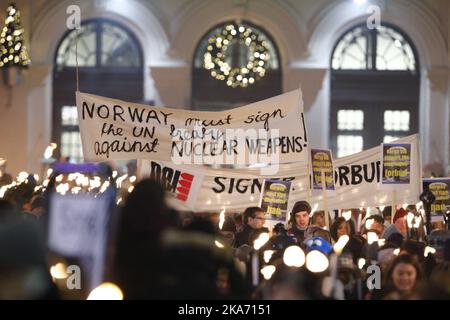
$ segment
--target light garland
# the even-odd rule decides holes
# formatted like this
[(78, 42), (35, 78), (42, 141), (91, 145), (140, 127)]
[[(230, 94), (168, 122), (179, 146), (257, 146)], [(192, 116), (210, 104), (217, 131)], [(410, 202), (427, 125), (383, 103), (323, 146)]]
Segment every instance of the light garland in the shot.
[(23, 44), (23, 36), (24, 30), (21, 25), (20, 16), (20, 12), (16, 9), (14, 5), (10, 5), (7, 9), (7, 16), (5, 20), (5, 25), (1, 31), (0, 36), (0, 67), (6, 67), (16, 65), (14, 66), (27, 67), (31, 61), (30, 61), (26, 47)]
[[(217, 34), (208, 40), (207, 52), (204, 55), (204, 68), (211, 71), (211, 76), (219, 80), (226, 80), (227, 85), (234, 88), (239, 87), (246, 87), (254, 83), (261, 78), (265, 76), (267, 66), (270, 56), (268, 44), (267, 40), (262, 40), (260, 36), (249, 27), (241, 24), (234, 23), (227, 25)], [(234, 68), (226, 61), (229, 56), (229, 49), (236, 41), (238, 46), (244, 43), (248, 49), (248, 59), (245, 64)]]

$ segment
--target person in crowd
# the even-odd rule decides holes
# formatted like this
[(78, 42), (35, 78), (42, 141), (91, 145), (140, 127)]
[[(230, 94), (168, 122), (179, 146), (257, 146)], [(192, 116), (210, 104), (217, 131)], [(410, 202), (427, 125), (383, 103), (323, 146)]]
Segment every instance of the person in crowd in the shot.
[(40, 195), (34, 195), (30, 202), (30, 213), (34, 216), (39, 219), (40, 218), (44, 215), (45, 211), (45, 204), (46, 202), (44, 197)]
[(326, 227), (325, 211), (321, 210), (313, 213), (313, 215), (311, 219), (311, 225), (314, 225), (319, 227), (322, 228)]
[(301, 269), (288, 267), (283, 264), (281, 264), (274, 273), (268, 286), (264, 290), (262, 298), (269, 300), (315, 300), (324, 299), (321, 290), (321, 281), (320, 277), (304, 268)]
[(368, 217), (367, 217), (365, 222), (362, 228), (364, 230), (360, 233), (365, 234), (370, 231), (371, 231), (375, 232), (380, 238), (383, 233), (385, 228), (384, 225), (384, 218), (382, 215), (376, 214)]
[(310, 223), (310, 218), (311, 208), (310, 204), (306, 201), (300, 201), (295, 203), (290, 216), (291, 227), (288, 231), (288, 234), (296, 237), (299, 244), (303, 243), (305, 239), (305, 232), (308, 227)]
[(269, 240), (266, 245), (264, 245), (261, 251), (268, 250), (273, 250), (276, 252), (272, 256), (272, 260), (283, 256), (284, 250), (291, 245), (297, 245), (297, 239), (293, 236), (288, 235), (287, 231), (283, 223), (277, 223), (274, 227), (272, 231), (272, 236)]
[(382, 238), (388, 239), (393, 233), (399, 233), (404, 237), (405, 237), (407, 233), (407, 229), (406, 218), (407, 212), (403, 208), (399, 208), (396, 212), (393, 219), (393, 224), (386, 228), (382, 234)]
[(386, 275), (385, 282), (380, 291), (380, 298), (385, 299), (403, 300), (413, 298), (416, 293), (417, 284), (422, 280), (422, 271), (418, 262), (412, 255), (404, 254), (395, 258), (389, 268)]
[(306, 241), (311, 238), (318, 237), (320, 237), (330, 243), (332, 242), (332, 240), (330, 232), (316, 225), (310, 225), (306, 230), (304, 236), (305, 241)]
[(7, 185), (11, 184), (13, 180), (11, 175), (6, 172), (6, 166), (7, 162), (5, 159), (1, 158), (0, 159), (0, 187), (4, 185)]
[(122, 289), (125, 299), (158, 299), (163, 289), (161, 274), (164, 269), (161, 239), (163, 232), (169, 228), (168, 209), (164, 200), (164, 191), (158, 183), (149, 179), (145, 179), (137, 183), (127, 199), (119, 218), (116, 242), (116, 251), (114, 263), (114, 281)]
[(412, 239), (407, 239), (409, 240), (404, 241), (400, 247), (399, 254), (400, 255), (410, 255), (414, 257), (420, 264), (423, 260), (424, 256), (425, 244), (422, 242), (417, 241)]
[(257, 239), (260, 234), (264, 232), (268, 232), (268, 229), (264, 227), (265, 221), (265, 212), (259, 207), (250, 207), (245, 210), (243, 214), (244, 226), (242, 230), (236, 233), (233, 245), (234, 248), (237, 248), (243, 245), (253, 246), (253, 241)]
[(234, 220), (236, 232), (238, 232), (242, 230), (244, 226), (243, 223), (243, 219), (242, 214), (238, 213), (236, 213), (233, 217), (233, 222)]
[(332, 238), (334, 242), (337, 242), (340, 237), (344, 235), (348, 235), (350, 237), (354, 235), (355, 233), (355, 229), (352, 220), (348, 220), (348, 221), (343, 217), (338, 217), (333, 223), (330, 229), (330, 233)]

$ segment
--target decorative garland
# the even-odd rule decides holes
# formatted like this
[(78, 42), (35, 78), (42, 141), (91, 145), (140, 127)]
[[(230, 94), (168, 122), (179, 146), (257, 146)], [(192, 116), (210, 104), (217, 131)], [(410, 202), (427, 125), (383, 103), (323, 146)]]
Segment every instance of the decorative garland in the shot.
[[(234, 23), (225, 26), (220, 32), (208, 40), (207, 52), (204, 55), (204, 68), (211, 71), (211, 76), (219, 80), (226, 80), (226, 84), (234, 88), (239, 87), (247, 87), (264, 76), (266, 72), (266, 68), (270, 55), (267, 41), (261, 40), (260, 36), (249, 27)], [(238, 42), (237, 46), (244, 42), (249, 51), (248, 59), (245, 64), (232, 69), (230, 65), (226, 62), (228, 56), (227, 51), (234, 42)]]

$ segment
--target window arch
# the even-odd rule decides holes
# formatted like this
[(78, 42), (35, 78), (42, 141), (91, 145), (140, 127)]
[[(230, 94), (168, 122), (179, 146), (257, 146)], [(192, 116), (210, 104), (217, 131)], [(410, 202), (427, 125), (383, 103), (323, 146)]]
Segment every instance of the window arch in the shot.
[(264, 99), (281, 93), (281, 66), (278, 50), (271, 36), (262, 28), (247, 21), (240, 22), (230, 21), (212, 27), (201, 39), (194, 52), (192, 79), (192, 105), (195, 110), (222, 110)]
[(418, 123), (419, 87), (420, 83), (419, 66), (419, 61), (416, 49), (407, 35), (399, 29), (392, 25), (384, 24), (375, 29), (369, 29), (365, 24), (353, 27), (342, 35), (337, 42), (332, 53), (330, 64), (331, 68), (331, 113), (330, 120), (331, 146), (337, 157), (341, 157), (370, 148), (384, 142), (389, 142), (397, 138), (417, 132)]
[[(136, 102), (143, 102), (143, 56), (141, 47), (135, 36), (124, 26), (111, 20), (97, 19), (83, 22), (78, 33), (78, 58), (80, 91)], [(55, 66), (53, 76), (53, 126), (52, 135), (53, 141), (58, 142), (59, 146), (60, 156), (77, 162), (82, 160), (81, 142), (79, 132), (75, 100), (76, 80), (76, 51), (77, 31), (70, 31), (64, 35), (57, 48), (55, 56)]]

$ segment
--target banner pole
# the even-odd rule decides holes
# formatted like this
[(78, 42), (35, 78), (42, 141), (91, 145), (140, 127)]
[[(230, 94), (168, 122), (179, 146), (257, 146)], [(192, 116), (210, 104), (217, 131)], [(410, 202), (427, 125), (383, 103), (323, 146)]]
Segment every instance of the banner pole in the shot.
[(396, 212), (397, 195), (397, 194), (396, 190), (393, 190), (392, 193), (392, 200), (391, 217), (391, 224), (393, 224), (394, 216)]
[(326, 186), (325, 177), (325, 173), (323, 169), (321, 171), (321, 178), (322, 190), (323, 200), (324, 210), (327, 215), (328, 212), (328, 198)]

